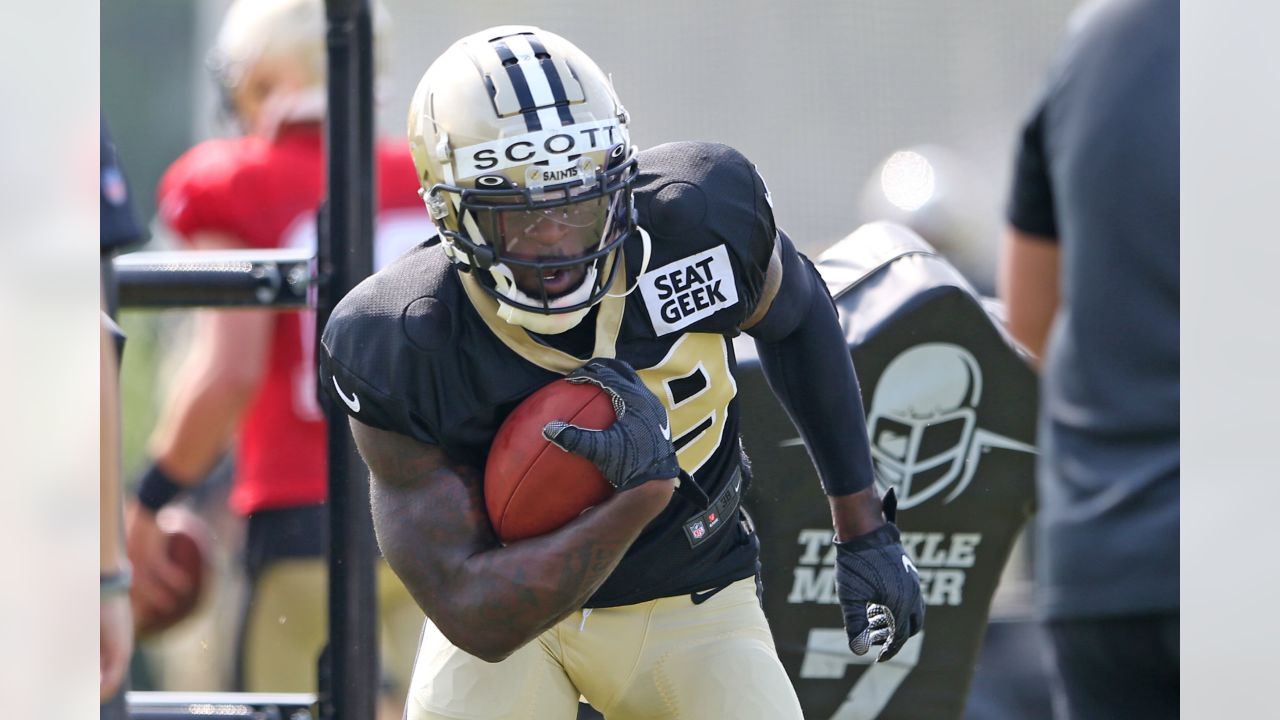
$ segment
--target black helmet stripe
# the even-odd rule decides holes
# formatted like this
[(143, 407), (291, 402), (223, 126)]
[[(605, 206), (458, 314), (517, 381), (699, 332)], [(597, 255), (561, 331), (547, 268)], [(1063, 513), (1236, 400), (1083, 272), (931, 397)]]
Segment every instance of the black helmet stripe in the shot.
[(571, 125), (575, 122), (569, 107), (568, 97), (559, 70), (542, 42), (533, 33), (521, 33), (494, 40), (493, 45), (512, 83), (520, 109), (529, 132)]
[(538, 58), (542, 69), (545, 74), (553, 96), (561, 122), (565, 125), (570, 125), (575, 122), (568, 106), (568, 101), (560, 74), (552, 58), (539, 38), (534, 33), (525, 36), (536, 58)]
[(506, 70), (515, 92), (528, 130), (532, 132), (542, 130), (542, 125), (532, 93), (522, 68), (516, 56), (502, 38), (493, 42), (493, 46)]

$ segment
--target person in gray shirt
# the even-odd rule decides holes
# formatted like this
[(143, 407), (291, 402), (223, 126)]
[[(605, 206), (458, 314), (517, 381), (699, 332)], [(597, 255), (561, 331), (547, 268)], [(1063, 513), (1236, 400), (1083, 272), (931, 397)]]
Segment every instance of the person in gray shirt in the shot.
[(1001, 262), (1000, 295), (1007, 307), (1009, 329), (1040, 364), (1042, 395), (1039, 429), (1037, 580), (1056, 660), (1055, 703), (1059, 718), (1177, 718), (1179, 703), (1179, 12), (1177, 0), (1110, 0), (1081, 7), (1064, 49), (1020, 138)]

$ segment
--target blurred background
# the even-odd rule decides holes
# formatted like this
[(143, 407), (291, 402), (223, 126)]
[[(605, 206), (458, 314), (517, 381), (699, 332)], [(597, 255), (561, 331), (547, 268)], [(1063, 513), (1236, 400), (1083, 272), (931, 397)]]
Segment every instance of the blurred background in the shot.
[[(402, 137), (409, 97), (427, 65), (459, 36), (499, 23), (535, 24), (570, 38), (613, 75), (614, 85), (632, 117), (632, 139), (643, 148), (673, 140), (715, 140), (735, 146), (757, 163), (772, 192), (777, 218), (802, 250), (814, 256), (868, 220), (893, 219), (911, 226), (946, 254), (982, 294), (993, 295), (995, 254), (1016, 134), (1060, 41), (1075, 0), (1004, 0), (780, 3), (762, 0), (740, 0), (732, 4), (655, 0), (642, 4), (555, 1), (539, 2), (431, 3), (385, 0), (393, 19), (391, 61), (377, 119), (381, 134)], [(227, 3), (223, 0), (114, 0), (101, 6), (101, 102), (144, 219), (155, 217), (154, 187), (164, 169), (186, 149), (203, 139), (233, 133), (204, 60)], [(136, 689), (219, 690), (229, 684), (231, 636), (237, 586), (232, 566), (238, 531), (230, 517), (217, 516), (219, 484), (206, 482), (202, 503), (213, 513), (223, 577), (199, 617), (144, 645), (133, 681)], [(183, 313), (124, 312), (121, 319), (131, 343), (123, 371), (126, 478), (138, 473), (167, 373), (169, 349), (183, 344)], [(1009, 591), (997, 598), (996, 616), (1022, 613), (1015, 566)], [(174, 246), (161, 227), (153, 227), (148, 251)]]
[[(460, 36), (499, 23), (531, 23), (573, 39), (609, 73), (633, 120), (633, 138), (642, 148), (673, 140), (716, 140), (735, 146), (756, 162), (772, 190), (780, 221), (803, 250), (815, 254), (870, 218), (919, 216), (926, 235), (963, 237), (964, 251), (985, 257), (965, 263), (978, 281), (989, 282), (991, 245), (1001, 222), (999, 211), (1008, 178), (1014, 135), (1053, 54), (1075, 0), (1006, 0), (778, 3), (765, 0), (739, 0), (728, 15), (723, 4), (656, 0), (639, 7), (607, 2), (539, 2), (432, 3), (387, 0), (393, 20), (391, 64), (377, 122), (383, 134), (403, 136), (409, 99), (422, 72), (439, 53)], [(164, 167), (194, 142), (227, 131), (219, 120), (218, 97), (203, 60), (227, 3), (222, 0), (114, 0), (101, 8), (102, 105), (138, 196), (138, 211), (154, 215), (153, 187)]]

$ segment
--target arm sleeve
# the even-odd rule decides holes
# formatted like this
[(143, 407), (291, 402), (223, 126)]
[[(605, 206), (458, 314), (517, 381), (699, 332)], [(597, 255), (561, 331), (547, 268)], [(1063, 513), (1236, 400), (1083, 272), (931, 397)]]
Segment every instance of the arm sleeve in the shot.
[(779, 234), (784, 277), (765, 318), (747, 331), (754, 337), (766, 380), (800, 433), (827, 495), (847, 495), (869, 488), (873, 475), (865, 418), (859, 385), (831, 295), (810, 262), (796, 251), (787, 236)]
[(1045, 145), (1046, 104), (1042, 101), (1023, 129), (1015, 161), (1012, 184), (1007, 210), (1009, 224), (1028, 234), (1053, 238), (1059, 237), (1051, 182)]

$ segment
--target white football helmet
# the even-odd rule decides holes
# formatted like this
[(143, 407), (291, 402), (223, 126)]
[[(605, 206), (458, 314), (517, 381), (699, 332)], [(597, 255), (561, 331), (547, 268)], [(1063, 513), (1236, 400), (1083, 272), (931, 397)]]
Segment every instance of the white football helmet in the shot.
[(902, 352), (887, 366), (877, 384), (868, 418), (871, 452), (879, 480), (887, 488), (894, 488), (904, 509), (919, 504), (950, 486), (964, 471), (977, 421), (976, 408), (982, 395), (982, 374), (978, 362), (967, 349), (948, 343), (924, 343)]
[[(284, 125), (291, 122), (323, 120), (326, 107), (326, 20), (324, 0), (235, 0), (225, 16), (208, 59), (208, 64), (222, 91), (224, 103), (248, 133), (271, 137)], [(386, 66), (389, 17), (380, 2), (374, 2), (372, 7), (375, 62), (375, 76)]]
[(529, 26), (502, 26), (461, 38), (432, 64), (419, 83), (409, 111), (408, 134), (424, 200), (439, 229), (446, 253), (462, 272), (473, 272), (482, 289), (498, 301), (498, 315), (505, 321), (544, 335), (572, 329), (608, 292), (621, 265), (621, 245), (636, 227), (631, 188), (637, 172), (636, 151), (628, 139), (628, 116), (614, 92), (610, 78), (581, 50), (556, 34)]

